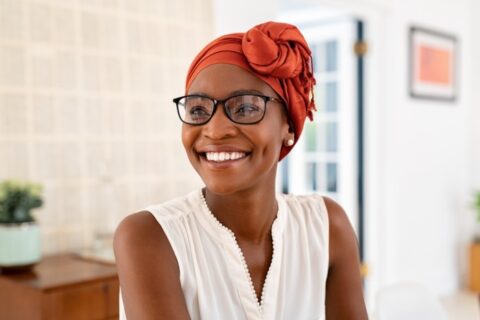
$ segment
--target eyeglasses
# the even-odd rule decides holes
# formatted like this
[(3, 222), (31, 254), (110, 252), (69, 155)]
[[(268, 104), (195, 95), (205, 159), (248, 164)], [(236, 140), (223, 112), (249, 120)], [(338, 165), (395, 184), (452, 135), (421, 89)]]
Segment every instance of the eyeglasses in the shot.
[(212, 118), (219, 103), (223, 104), (225, 114), (233, 122), (239, 124), (245, 124), (249, 125), (258, 123), (262, 120), (265, 114), (267, 101), (275, 101), (283, 104), (282, 100), (272, 97), (255, 94), (238, 94), (223, 100), (218, 100), (202, 95), (189, 95), (176, 98), (172, 100), (176, 105), (178, 114), (181, 121), (187, 124), (194, 125), (204, 125)]

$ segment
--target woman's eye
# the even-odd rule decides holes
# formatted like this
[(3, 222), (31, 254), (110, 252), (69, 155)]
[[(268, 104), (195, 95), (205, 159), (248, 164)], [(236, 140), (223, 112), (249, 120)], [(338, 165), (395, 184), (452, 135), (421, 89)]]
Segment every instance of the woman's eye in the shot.
[(256, 113), (260, 110), (257, 106), (250, 104), (242, 104), (235, 109), (235, 114), (240, 115), (250, 115)]
[(205, 109), (204, 107), (200, 106), (195, 106), (197, 107), (193, 107), (189, 108), (189, 114), (193, 116), (201, 116), (208, 115), (208, 113)]

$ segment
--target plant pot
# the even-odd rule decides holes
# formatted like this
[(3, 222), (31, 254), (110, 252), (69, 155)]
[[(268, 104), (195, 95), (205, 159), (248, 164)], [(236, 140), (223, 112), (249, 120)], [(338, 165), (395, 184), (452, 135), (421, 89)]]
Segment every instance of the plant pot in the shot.
[(40, 247), (40, 234), (38, 225), (34, 222), (27, 222), (29, 223), (9, 224), (0, 224), (0, 269), (19, 269), (34, 265), (36, 263), (40, 260), (41, 256)]

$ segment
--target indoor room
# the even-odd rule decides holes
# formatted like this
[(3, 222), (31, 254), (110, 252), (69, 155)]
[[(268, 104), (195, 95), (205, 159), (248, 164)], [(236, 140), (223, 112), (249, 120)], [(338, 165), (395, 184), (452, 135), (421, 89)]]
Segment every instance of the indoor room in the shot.
[[(192, 130), (206, 130), (222, 111), (230, 129), (260, 126), (265, 118), (245, 125), (235, 121), (228, 108), (228, 97), (210, 97), (214, 108), (206, 123), (191, 125), (180, 112), (189, 90), (192, 61), (209, 42), (225, 34), (244, 33), (265, 22), (274, 21), (296, 26), (310, 49), (306, 64), (315, 83), (306, 96), (315, 108), (304, 111), (300, 130), (280, 148), (288, 148), (288, 154), (274, 165), (271, 188), (280, 198), (305, 196), (331, 199), (340, 205), (355, 245), (362, 294), (369, 319), (380, 320), (480, 320), (480, 88), (480, 36), (480, 0), (263, 0), (0, 0), (0, 319), (126, 319), (122, 294), (124, 269), (118, 264), (120, 245), (114, 242), (118, 226), (133, 214), (206, 188), (213, 193), (215, 183), (208, 179), (201, 163), (226, 161), (208, 157), (207, 149), (198, 164), (185, 144)], [(238, 239), (240, 271), (258, 294), (259, 315), (238, 317), (238, 319), (301, 319), (306, 311), (295, 318), (261, 310), (262, 300), (272, 301), (278, 292), (265, 293), (264, 289), (274, 264), (275, 240), (272, 227), (266, 273), (258, 291), (247, 254)], [(289, 118), (291, 93), (285, 96), (266, 77), (262, 78), (278, 94)], [(201, 232), (189, 235), (189, 245), (209, 251)], [(329, 228), (318, 232), (327, 243), (313, 241), (296, 248), (301, 251), (312, 245), (328, 245)], [(254, 94), (266, 98), (263, 111), (267, 121), (276, 99)], [(185, 268), (180, 267), (182, 290), (191, 289)], [(217, 262), (210, 260), (201, 274), (216, 274)], [(168, 231), (164, 236), (181, 264), (178, 249)], [(318, 319), (347, 319), (334, 315), (326, 302), (327, 316), (316, 313)], [(306, 260), (310, 261), (329, 253), (331, 244)], [(192, 319), (221, 319), (203, 310), (203, 317), (190, 314)], [(281, 50), (294, 50), (293, 39), (278, 45)], [(310, 272), (311, 267), (299, 262), (298, 274)], [(246, 150), (242, 156), (231, 151), (227, 157), (252, 158)], [(233, 234), (211, 210), (215, 223)], [(208, 212), (212, 200), (205, 192), (202, 196)], [(313, 280), (304, 280), (306, 288), (318, 286)], [(233, 83), (226, 80), (220, 87), (228, 88)], [(221, 164), (210, 172), (223, 172)], [(223, 148), (220, 157), (234, 149)], [(225, 265), (237, 263), (226, 257)]]

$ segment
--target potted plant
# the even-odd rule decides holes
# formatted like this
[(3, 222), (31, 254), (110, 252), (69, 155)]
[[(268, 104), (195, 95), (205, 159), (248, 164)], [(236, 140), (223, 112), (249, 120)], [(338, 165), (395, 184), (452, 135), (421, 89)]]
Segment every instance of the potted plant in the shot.
[(43, 202), (41, 194), (42, 188), (40, 185), (32, 183), (9, 180), (0, 183), (0, 270), (29, 268), (40, 260), (40, 234), (38, 225), (31, 214), (31, 210), (42, 206)]

